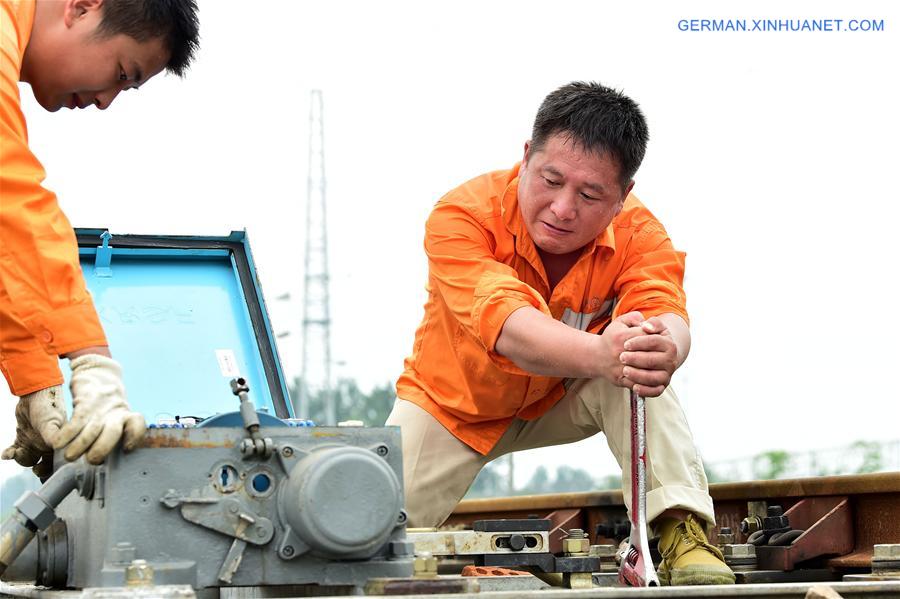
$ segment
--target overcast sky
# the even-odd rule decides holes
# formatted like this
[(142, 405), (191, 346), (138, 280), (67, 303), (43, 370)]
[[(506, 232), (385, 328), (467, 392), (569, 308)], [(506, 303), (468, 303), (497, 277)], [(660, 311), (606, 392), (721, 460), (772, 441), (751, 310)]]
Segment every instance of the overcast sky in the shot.
[[(688, 252), (686, 285), (693, 332), (693, 352), (676, 380), (699, 448), (708, 461), (748, 456), (767, 449), (803, 450), (899, 436), (898, 345), (895, 328), (900, 256), (896, 236), (900, 205), (898, 186), (900, 11), (894, 2), (805, 2), (668, 3), (582, 2), (407, 2), (267, 0), (200, 0), (203, 47), (187, 78), (162, 77), (120, 97), (110, 110), (44, 113), (22, 86), (32, 146), (48, 171), (47, 182), (75, 226), (108, 227), (112, 233), (222, 234), (247, 228), (276, 330), (291, 332), (279, 342), (287, 375), (299, 373), (303, 230), (310, 89), (324, 90), (333, 319), (332, 340), (337, 375), (356, 377), (364, 387), (397, 379), (422, 313), (426, 267), (422, 249), (423, 224), (433, 204), (446, 191), (477, 174), (511, 166), (519, 159), (538, 105), (547, 93), (570, 80), (596, 80), (623, 90), (642, 105), (652, 137), (634, 191), (665, 225), (676, 247)], [(883, 32), (680, 32), (679, 19), (760, 19), (883, 19)], [(616, 468), (601, 438), (573, 450), (547, 450), (522, 457), (519, 476), (525, 478), (538, 463), (583, 465), (599, 476)], [(0, 428), (4, 441), (12, 436), (12, 398)], [(289, 291), (291, 302), (273, 300)]]

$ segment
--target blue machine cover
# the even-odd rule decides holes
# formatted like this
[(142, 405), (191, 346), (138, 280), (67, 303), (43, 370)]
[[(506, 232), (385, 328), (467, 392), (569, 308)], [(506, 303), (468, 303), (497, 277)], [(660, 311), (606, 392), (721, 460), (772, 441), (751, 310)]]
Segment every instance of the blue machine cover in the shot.
[(111, 237), (102, 230), (77, 229), (82, 268), (115, 358), (122, 364), (130, 407), (143, 413), (149, 424), (171, 422), (176, 416), (205, 418), (238, 409), (239, 401), (230, 391), (229, 380), (239, 375), (247, 380), (256, 407), (284, 419), (294, 416), (246, 236), (242, 231), (223, 237), (187, 237), (115, 235)]

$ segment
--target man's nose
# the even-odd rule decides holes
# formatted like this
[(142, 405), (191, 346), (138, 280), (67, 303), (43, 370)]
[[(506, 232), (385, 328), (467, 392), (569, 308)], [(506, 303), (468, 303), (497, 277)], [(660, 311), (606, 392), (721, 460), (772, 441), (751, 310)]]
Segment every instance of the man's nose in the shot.
[(94, 103), (97, 108), (101, 110), (104, 110), (109, 107), (121, 91), (120, 89), (114, 88), (97, 94), (94, 99)]
[(551, 211), (559, 220), (571, 220), (575, 218), (576, 214), (576, 204), (574, 196), (564, 190), (560, 190), (555, 196), (550, 206)]

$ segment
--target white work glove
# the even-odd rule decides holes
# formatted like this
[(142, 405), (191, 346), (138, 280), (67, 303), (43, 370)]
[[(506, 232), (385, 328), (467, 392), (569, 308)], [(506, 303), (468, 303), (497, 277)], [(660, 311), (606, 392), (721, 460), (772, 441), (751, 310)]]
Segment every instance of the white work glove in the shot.
[(52, 442), (54, 449), (65, 448), (65, 459), (71, 461), (86, 453), (87, 461), (93, 464), (100, 464), (122, 438), (125, 452), (132, 450), (145, 434), (146, 428), (143, 416), (130, 410), (127, 402), (123, 383), (121, 366), (114, 359), (98, 354), (87, 354), (70, 360), (71, 375), (70, 388), (73, 399), (73, 418), (61, 428)]
[(15, 441), (0, 454), (3, 460), (13, 459), (22, 466), (31, 467), (34, 474), (43, 480), (53, 472), (53, 457), (52, 440), (66, 421), (66, 413), (61, 384), (25, 395), (19, 399), (15, 412), (17, 424)]

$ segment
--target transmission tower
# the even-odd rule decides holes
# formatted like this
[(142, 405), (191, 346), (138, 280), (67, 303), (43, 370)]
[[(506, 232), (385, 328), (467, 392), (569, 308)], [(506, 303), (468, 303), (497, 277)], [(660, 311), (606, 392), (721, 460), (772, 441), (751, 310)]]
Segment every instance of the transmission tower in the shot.
[(301, 374), (299, 417), (308, 419), (310, 394), (318, 392), (325, 398), (325, 425), (335, 425), (334, 395), (331, 386), (331, 367), (329, 279), (326, 209), (326, 186), (324, 152), (323, 100), (321, 90), (312, 90), (309, 119), (309, 140), (304, 283), (302, 367)]

